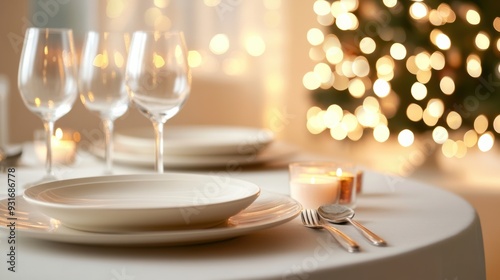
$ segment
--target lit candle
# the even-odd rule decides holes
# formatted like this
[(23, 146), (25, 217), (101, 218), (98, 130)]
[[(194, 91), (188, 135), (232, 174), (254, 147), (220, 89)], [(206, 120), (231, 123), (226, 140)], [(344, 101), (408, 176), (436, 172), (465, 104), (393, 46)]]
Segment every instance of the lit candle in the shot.
[[(54, 163), (65, 164), (70, 164), (74, 162), (76, 153), (76, 143), (74, 139), (71, 131), (64, 131), (59, 127), (55, 132), (51, 139), (52, 149), (52, 158)], [(35, 151), (37, 155), (40, 160), (45, 160), (46, 154), (46, 147), (44, 139), (36, 139), (35, 142)]]
[(340, 189), (339, 204), (343, 204), (352, 206), (354, 204), (356, 196), (356, 189), (354, 177), (352, 173), (344, 171), (340, 168), (338, 168), (334, 175), (339, 181), (340, 185)]
[(337, 177), (316, 175), (303, 174), (291, 179), (290, 186), (291, 197), (300, 202), (304, 208), (317, 209), (320, 205), (336, 203), (339, 195), (339, 181)]

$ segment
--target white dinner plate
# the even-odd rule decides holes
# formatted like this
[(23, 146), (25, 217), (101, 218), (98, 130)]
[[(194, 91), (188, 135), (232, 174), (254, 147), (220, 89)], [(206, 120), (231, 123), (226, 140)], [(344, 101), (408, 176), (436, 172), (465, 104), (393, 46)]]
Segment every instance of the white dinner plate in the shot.
[[(270, 130), (244, 127), (218, 126), (173, 126), (164, 128), (164, 153), (168, 155), (192, 155), (196, 156), (205, 155), (238, 155), (255, 154), (272, 142), (274, 138), (274, 134)], [(143, 151), (153, 151), (155, 144), (153, 127), (138, 127), (116, 132), (114, 136), (117, 144), (132, 150)]]
[[(116, 233), (98, 233), (75, 230), (64, 226), (57, 220), (44, 215), (21, 197), (16, 198), (16, 212), (15, 212), (17, 236), (66, 243), (117, 246), (146, 246), (161, 245), (172, 246), (204, 243), (228, 239), (248, 234), (260, 230), (273, 227), (287, 222), (296, 217), (301, 209), (301, 205), (288, 196), (263, 191), (259, 197), (248, 207), (233, 217), (229, 218), (227, 222), (211, 228), (202, 229), (155, 231)], [(8, 219), (10, 217), (7, 208), (7, 199), (0, 200), (0, 222), (5, 225), (12, 221)], [(8, 227), (1, 226), (0, 231), (9, 231)]]
[(201, 228), (211, 227), (221, 223), (250, 205), (259, 196), (260, 188), (253, 183), (238, 179), (220, 176), (179, 173), (159, 174), (102, 176), (64, 180), (41, 184), (27, 189), (24, 193), (24, 198), (46, 215), (59, 220), (66, 226), (71, 228), (95, 232), (116, 232), (146, 230)]
[[(256, 154), (222, 155), (217, 156), (203, 155), (194, 156), (180, 155), (172, 155), (164, 154), (164, 166), (168, 168), (202, 168), (229, 167), (260, 164), (284, 158), (294, 153), (297, 150), (292, 146), (282, 142), (273, 142)], [(115, 141), (113, 157), (114, 162), (124, 165), (147, 167), (154, 166), (155, 158), (154, 151), (154, 147), (144, 150), (138, 151)], [(104, 149), (102, 145), (90, 145), (89, 152), (101, 158), (104, 158)]]

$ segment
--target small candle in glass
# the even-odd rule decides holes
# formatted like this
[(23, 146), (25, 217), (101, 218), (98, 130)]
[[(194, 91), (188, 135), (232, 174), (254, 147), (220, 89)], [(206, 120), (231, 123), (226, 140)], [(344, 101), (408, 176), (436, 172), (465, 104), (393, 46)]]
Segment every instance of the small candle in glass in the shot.
[(338, 203), (347, 206), (351, 208), (355, 208), (356, 204), (356, 197), (358, 185), (357, 174), (356, 170), (354, 166), (350, 164), (338, 164), (337, 168), (334, 172), (330, 172), (330, 176), (338, 178), (339, 181), (340, 191)]
[(333, 204), (338, 202), (340, 187), (339, 181), (337, 177), (328, 175), (336, 168), (334, 164), (326, 162), (305, 162), (301, 163), (293, 163), (289, 165), (290, 183), (290, 191), (291, 197), (301, 203), (304, 209), (316, 209), (320, 206), (326, 204)]
[(363, 188), (363, 171), (359, 170), (357, 171), (356, 184), (356, 190), (357, 194), (361, 193)]
[[(52, 143), (52, 157), (54, 163), (65, 164), (72, 164), (75, 160), (76, 153), (77, 143), (79, 139), (78, 133), (70, 130), (63, 130), (59, 127), (55, 132), (51, 139)], [(46, 156), (45, 135), (44, 131), (36, 131), (34, 144), (35, 152), (38, 158), (42, 161), (44, 161)]]

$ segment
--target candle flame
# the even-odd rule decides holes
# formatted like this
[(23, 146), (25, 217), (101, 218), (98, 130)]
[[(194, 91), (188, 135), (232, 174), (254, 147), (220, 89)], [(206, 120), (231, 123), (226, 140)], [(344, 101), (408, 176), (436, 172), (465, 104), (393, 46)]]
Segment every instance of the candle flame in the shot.
[(343, 176), (342, 175), (342, 169), (340, 168), (338, 168), (336, 172), (336, 175), (339, 177)]
[(57, 128), (55, 132), (55, 136), (57, 140), (61, 140), (63, 137), (63, 132), (61, 128)]
[(313, 184), (317, 183), (316, 182), (316, 179), (313, 175), (310, 179), (310, 183)]

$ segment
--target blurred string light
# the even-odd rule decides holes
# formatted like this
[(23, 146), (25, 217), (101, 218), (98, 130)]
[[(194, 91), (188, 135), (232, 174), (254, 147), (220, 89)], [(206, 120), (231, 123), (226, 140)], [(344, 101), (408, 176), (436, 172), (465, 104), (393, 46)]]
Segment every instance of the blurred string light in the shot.
[[(495, 134), (500, 134), (500, 109), (493, 108), (493, 113), (483, 114), (481, 105), (487, 106), (499, 98), (490, 92), (493, 85), (482, 85), (483, 81), (493, 81), (498, 84), (500, 77), (500, 17), (487, 19), (476, 5), (457, 1), (412, 1), (390, 0), (377, 1), (341, 0), (316, 0), (312, 6), (320, 26), (310, 28), (306, 37), (310, 45), (309, 57), (315, 64), (312, 70), (304, 74), (302, 82), (305, 88), (313, 92), (315, 100), (321, 105), (311, 107), (307, 113), (307, 128), (311, 134), (319, 134), (326, 131), (336, 140), (350, 139), (356, 141), (364, 135), (371, 135), (377, 142), (384, 142), (395, 134), (400, 145), (406, 147), (413, 145), (417, 134), (428, 131), (435, 143), (441, 145), (443, 154), (448, 157), (464, 157), (469, 149), (477, 147), (482, 151), (488, 151), (494, 146)], [(483, 92), (489, 87), (490, 96), (478, 95), (478, 88), (481, 84)]]
[[(282, 5), (282, 0), (262, 0), (259, 4), (264, 12), (261, 22), (256, 23), (257, 28), (244, 32), (234, 32), (235, 28), (223, 33), (205, 34), (193, 40), (199, 43), (202, 37), (203, 42), (197, 44), (197, 49), (190, 49), (188, 55), (188, 62), (193, 69), (200, 68), (210, 71), (221, 71), (227, 75), (244, 75), (248, 73), (250, 59), (265, 55), (267, 48), (265, 37), (268, 32), (262, 26), (270, 29), (282, 25), (282, 16), (279, 10)], [(207, 9), (205, 19), (211, 19), (209, 30), (228, 30), (226, 25), (239, 23), (221, 17), (234, 17), (239, 20), (236, 16), (243, 11), (246, 4), (239, 1), (215, 0), (204, 0), (196, 3), (197, 7), (193, 7), (186, 5), (180, 0), (153, 0), (146, 4), (136, 5), (134, 1), (122, 0), (106, 0), (106, 8), (105, 12), (107, 19), (126, 21), (129, 14), (138, 12), (133, 9), (143, 8), (140, 16), (145, 29), (159, 31), (167, 31), (172, 30), (175, 11), (179, 9), (184, 9), (189, 6), (190, 11), (197, 9)], [(323, 40), (317, 37), (323, 33), (318, 29), (315, 33), (311, 32), (312, 40)], [(217, 24), (221, 24), (222, 28), (217, 28)], [(327, 11), (331, 15), (330, 10)]]

